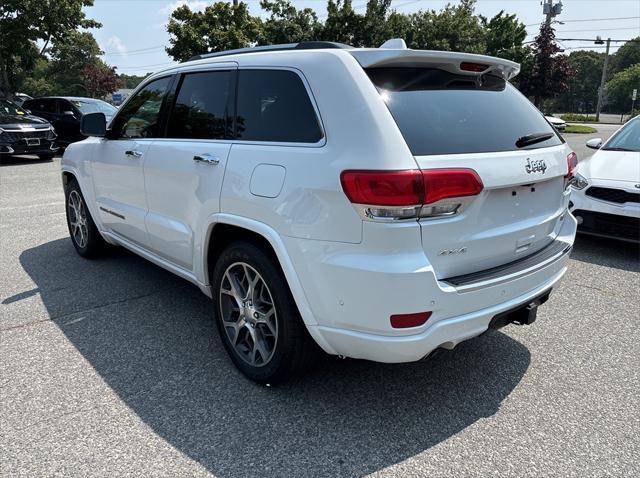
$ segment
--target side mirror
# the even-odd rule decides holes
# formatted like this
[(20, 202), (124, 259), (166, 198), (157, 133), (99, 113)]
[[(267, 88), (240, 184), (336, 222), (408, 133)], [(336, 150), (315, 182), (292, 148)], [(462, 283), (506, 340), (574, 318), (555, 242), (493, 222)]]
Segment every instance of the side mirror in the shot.
[(586, 144), (587, 147), (593, 149), (600, 149), (604, 141), (600, 138), (594, 138), (587, 141)]
[(75, 118), (75, 114), (74, 112), (70, 110), (65, 110), (67, 111), (63, 111), (63, 115), (66, 116), (70, 116)]
[(81, 133), (86, 136), (103, 137), (106, 135), (106, 118), (104, 113), (98, 112), (96, 113), (90, 113), (83, 116), (81, 120), (80, 129)]

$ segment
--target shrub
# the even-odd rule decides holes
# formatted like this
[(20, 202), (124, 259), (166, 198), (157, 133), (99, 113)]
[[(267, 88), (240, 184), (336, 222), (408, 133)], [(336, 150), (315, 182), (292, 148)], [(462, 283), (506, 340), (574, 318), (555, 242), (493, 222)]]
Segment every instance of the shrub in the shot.
[(567, 121), (591, 122), (596, 122), (595, 117), (586, 115), (570, 113), (568, 113), (560, 116), (561, 119)]

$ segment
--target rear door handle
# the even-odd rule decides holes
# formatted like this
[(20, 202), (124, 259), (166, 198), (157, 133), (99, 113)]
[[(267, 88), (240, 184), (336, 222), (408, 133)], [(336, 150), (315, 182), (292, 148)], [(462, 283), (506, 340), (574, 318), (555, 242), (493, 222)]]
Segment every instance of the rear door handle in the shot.
[(142, 157), (143, 155), (143, 153), (139, 151), (135, 150), (127, 150), (126, 152), (125, 150), (125, 155), (130, 159), (137, 159)]
[(193, 160), (196, 162), (200, 162), (205, 163), (211, 165), (215, 165), (219, 164), (220, 160), (220, 158), (216, 156), (212, 155), (208, 153), (202, 153), (204, 154), (200, 154), (194, 155)]

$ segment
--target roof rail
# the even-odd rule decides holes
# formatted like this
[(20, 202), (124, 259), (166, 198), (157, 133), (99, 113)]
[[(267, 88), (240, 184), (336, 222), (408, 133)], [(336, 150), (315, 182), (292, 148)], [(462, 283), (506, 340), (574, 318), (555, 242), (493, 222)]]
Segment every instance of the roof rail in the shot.
[(219, 57), (242, 54), (269, 51), (278, 51), (308, 49), (345, 49), (354, 48), (350, 45), (341, 43), (324, 41), (304, 41), (297, 43), (281, 44), (260, 46), (244, 48), (201, 54), (191, 57), (188, 61)]

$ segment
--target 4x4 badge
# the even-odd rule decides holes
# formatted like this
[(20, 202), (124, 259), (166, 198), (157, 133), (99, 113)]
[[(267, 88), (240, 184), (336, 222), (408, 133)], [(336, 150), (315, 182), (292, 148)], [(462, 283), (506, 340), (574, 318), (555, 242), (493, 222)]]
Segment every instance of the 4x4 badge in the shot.
[(525, 168), (526, 172), (529, 173), (540, 172), (544, 174), (547, 168), (546, 163), (542, 160), (533, 160), (533, 161), (529, 158), (527, 158)]

